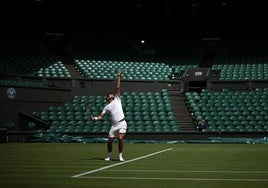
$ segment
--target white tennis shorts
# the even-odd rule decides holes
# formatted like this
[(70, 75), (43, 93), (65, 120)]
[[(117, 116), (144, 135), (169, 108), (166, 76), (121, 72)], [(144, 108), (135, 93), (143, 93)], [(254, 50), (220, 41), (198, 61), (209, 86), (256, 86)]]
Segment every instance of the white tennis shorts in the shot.
[(118, 137), (119, 133), (124, 133), (122, 134), (126, 133), (127, 127), (127, 125), (126, 121), (120, 121), (122, 122), (118, 122), (116, 125), (112, 125), (110, 129), (108, 137)]

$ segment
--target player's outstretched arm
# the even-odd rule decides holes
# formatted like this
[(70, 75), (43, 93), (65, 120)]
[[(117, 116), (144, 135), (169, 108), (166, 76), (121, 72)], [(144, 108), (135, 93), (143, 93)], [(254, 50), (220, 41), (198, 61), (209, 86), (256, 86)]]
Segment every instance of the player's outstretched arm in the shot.
[(94, 121), (102, 120), (103, 119), (105, 114), (101, 113), (100, 115), (92, 117), (91, 119)]
[(119, 97), (120, 96), (120, 92), (121, 82), (121, 76), (123, 71), (121, 70), (119, 70), (117, 74), (117, 78), (116, 89), (116, 93)]

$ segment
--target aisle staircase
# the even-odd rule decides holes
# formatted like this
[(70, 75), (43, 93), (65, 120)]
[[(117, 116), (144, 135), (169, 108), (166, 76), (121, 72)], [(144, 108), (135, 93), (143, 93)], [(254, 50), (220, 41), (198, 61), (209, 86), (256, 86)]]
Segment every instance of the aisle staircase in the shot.
[(76, 70), (73, 64), (64, 64), (66, 68), (67, 68), (70, 73), (72, 77), (81, 77), (80, 73)]
[(72, 78), (73, 77), (81, 77), (81, 74), (77, 71), (73, 62), (68, 56), (59, 56), (59, 57), (61, 61), (69, 72)]
[(194, 120), (193, 120), (191, 115), (185, 102), (186, 100), (186, 99), (183, 95), (179, 95), (179, 91), (177, 90), (169, 90), (171, 103), (172, 103), (175, 115), (178, 123), (179, 123), (181, 132), (189, 132), (196, 131), (195, 125), (194, 124)]

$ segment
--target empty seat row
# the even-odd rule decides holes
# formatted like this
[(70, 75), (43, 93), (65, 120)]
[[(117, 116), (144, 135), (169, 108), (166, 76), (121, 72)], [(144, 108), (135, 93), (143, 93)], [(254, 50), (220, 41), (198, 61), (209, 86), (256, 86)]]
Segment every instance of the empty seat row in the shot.
[(29, 76), (50, 77), (71, 77), (71, 76), (68, 70), (60, 60), (56, 57), (52, 55), (50, 56), (43, 56), (39, 55), (41, 56), (23, 57), (16, 57), (16, 56), (8, 58), (4, 58), (0, 59), (0, 70), (4, 72), (4, 73), (13, 74), (20, 74)]
[[(205, 89), (200, 93), (194, 92), (190, 92), (186, 93), (187, 103), (190, 113), (191, 111), (192, 116), (195, 121), (199, 121), (201, 118), (205, 118), (208, 122), (210, 128), (207, 130), (212, 130), (239, 131), (247, 131), (248, 128), (251, 131), (268, 131), (268, 94), (267, 96), (268, 88), (258, 88), (250, 91), (230, 91), (232, 90), (214, 91)], [(233, 96), (229, 99), (224, 97), (225, 96)]]
[(169, 80), (169, 75), (171, 71), (171, 68), (167, 65), (163, 63), (155, 62), (144, 62), (112, 61), (79, 60), (75, 60), (76, 69), (80, 72), (80, 74), (86, 77), (93, 78), (109, 79), (113, 79), (118, 69), (122, 69), (124, 70), (124, 74), (122, 75), (122, 79), (137, 80)]
[(267, 80), (268, 78), (268, 58), (266, 57), (260, 56), (262, 57), (218, 57), (212, 67), (212, 70), (219, 70), (221, 71), (220, 76), (220, 80)]
[[(153, 131), (162, 131), (166, 132), (179, 131), (179, 126), (176, 120), (172, 105), (171, 105), (168, 91), (164, 89), (160, 92), (124, 92), (122, 95), (122, 101), (126, 119), (128, 123), (128, 132), (140, 132), (143, 130), (146, 132)], [(93, 114), (98, 115), (102, 110), (106, 103), (104, 96), (75, 96), (72, 103), (67, 103), (62, 106), (52, 106), (46, 111), (40, 112), (36, 111), (32, 114), (51, 124), (50, 131), (64, 132), (68, 132), (72, 131), (77, 132), (79, 131), (84, 132), (100, 132), (107, 131), (110, 126), (110, 117), (106, 115), (102, 122), (96, 121), (91, 121), (90, 115), (86, 112), (85, 108), (86, 104), (90, 102), (93, 107)], [(142, 103), (136, 102), (138, 101), (142, 101)]]

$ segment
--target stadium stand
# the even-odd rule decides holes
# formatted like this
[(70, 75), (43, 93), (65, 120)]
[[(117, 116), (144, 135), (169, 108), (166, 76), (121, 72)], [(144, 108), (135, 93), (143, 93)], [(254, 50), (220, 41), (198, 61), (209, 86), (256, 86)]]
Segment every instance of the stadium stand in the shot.
[(206, 131), (234, 132), (258, 132), (267, 131), (268, 125), (268, 118), (267, 97), (268, 92), (267, 88), (257, 88), (250, 91), (233, 91), (226, 89), (222, 91), (218, 91), (204, 90), (199, 94), (196, 92), (187, 92), (187, 102), (189, 107), (189, 111), (191, 111), (193, 118), (197, 121), (204, 117), (208, 121), (209, 127)]
[(48, 77), (70, 77), (70, 74), (59, 58), (54, 55), (47, 55), (41, 54), (43, 55), (21, 56), (17, 56), (7, 57), (1, 58), (0, 68), (2, 73), (7, 74), (23, 75), (27, 76)]
[[(0, 83), (1, 87), (28, 88), (44, 89), (52, 92), (55, 88), (69, 89), (69, 100), (55, 101), (49, 99), (42, 102), (43, 107), (38, 107), (38, 102), (27, 109), (29, 118), (24, 127), (20, 116), (13, 124), (12, 129), (8, 128), (8, 132), (19, 132), (23, 130), (34, 132), (42, 130), (54, 133), (75, 134), (91, 136), (97, 136), (101, 134), (106, 134), (109, 129), (110, 122), (108, 117), (102, 122), (92, 122), (83, 108), (88, 101), (92, 102), (96, 112), (100, 112), (105, 103), (103, 90), (114, 82), (114, 74), (119, 69), (125, 70), (122, 80), (128, 88), (123, 94), (123, 104), (126, 117), (128, 121), (128, 133), (136, 138), (145, 134), (158, 135), (159, 139), (168, 137), (183, 138), (187, 135), (191, 138), (196, 137), (195, 123), (203, 117), (208, 121), (209, 128), (202, 132), (207, 137), (212, 134), (226, 133), (243, 134), (264, 134), (268, 132), (267, 117), (267, 61), (265, 56), (257, 57), (218, 57), (210, 70), (219, 71), (218, 80), (211, 76), (207, 78), (205, 86), (197, 81), (197, 90), (193, 92), (182, 76), (188, 69), (198, 70), (201, 59), (197, 56), (189, 57), (179, 57), (165, 60), (154, 58), (119, 58), (109, 56), (89, 58), (80, 56), (80, 58), (72, 59), (68, 66), (73, 66), (78, 76), (74, 77), (68, 72), (66, 64), (53, 58), (49, 63), (41, 63), (37, 64), (30, 58), (18, 58), (10, 64), (2, 60), (1, 68), (5, 71)], [(18, 99), (27, 105), (32, 100)], [(104, 84), (104, 89), (98, 90), (98, 83)], [(26, 65), (31, 65), (29, 69), (22, 66), (24, 61)], [(171, 79), (173, 73), (181, 76)], [(43, 126), (49, 124), (49, 128), (40, 126), (40, 121)], [(154, 84), (164, 84), (154, 88)], [(11, 120), (3, 120), (2, 125)], [(143, 83), (145, 87), (138, 87)], [(16, 112), (20, 114), (20, 107)]]
[(212, 70), (220, 70), (220, 80), (267, 80), (268, 78), (268, 61), (266, 56), (240, 57), (231, 57), (227, 56), (229, 57), (218, 57), (215, 63), (212, 67)]
[[(179, 125), (173, 112), (173, 108), (170, 101), (168, 91), (163, 89), (161, 92), (137, 92), (123, 93), (122, 98), (123, 107), (126, 106), (125, 110), (126, 118), (128, 122), (128, 128), (130, 133), (135, 132), (179, 132)], [(91, 121), (89, 114), (85, 110), (86, 104), (90, 102), (92, 104), (95, 115), (99, 114), (106, 103), (107, 103), (104, 96), (75, 96), (72, 103), (67, 103), (62, 106), (51, 106), (48, 111), (36, 112), (38, 111), (32, 112), (35, 116), (51, 124), (51, 128), (47, 131), (54, 132), (108, 132), (110, 125), (110, 121), (108, 117), (105, 118), (103, 123)]]
[[(255, 54), (259, 50), (252, 51), (252, 55), (246, 53), (239, 47), (240, 53), (221, 52), (215, 55), (210, 67), (204, 67), (205, 60), (200, 40), (195, 42), (196, 38), (179, 40), (171, 43), (177, 47), (169, 51), (170, 46), (164, 46), (166, 54), (157, 51), (153, 54), (145, 54), (146, 46), (133, 46), (126, 44), (121, 37), (100, 36), (95, 39), (93, 33), (89, 40), (81, 39), (75, 42), (75, 37), (72, 38), (73, 50), (58, 54), (49, 50), (44, 53), (23, 53), (17, 54), (11, 50), (9, 55), (0, 55), (0, 95), (1, 108), (0, 125), (8, 127), (8, 134), (21, 139), (25, 132), (32, 134), (39, 131), (77, 135), (84, 135), (90, 137), (106, 136), (110, 126), (110, 122), (108, 117), (101, 122), (93, 122), (83, 108), (89, 100), (94, 105), (94, 112), (100, 112), (105, 103), (104, 97), (107, 91), (114, 89), (115, 75), (118, 69), (123, 69), (122, 82), (122, 98), (124, 109), (128, 124), (128, 138), (159, 139), (180, 139), (207, 138), (211, 136), (219, 136), (236, 137), (240, 136), (255, 137), (266, 136), (268, 132), (267, 117), (268, 60), (266, 54)], [(194, 123), (204, 116), (209, 124), (209, 128), (203, 132), (196, 131)], [(10, 87), (14, 89), (15, 98), (10, 98), (7, 91)], [(251, 49), (250, 42), (243, 45), (247, 52)], [(194, 43), (194, 51), (189, 51)], [(193, 73), (191, 76), (186, 73)]]

